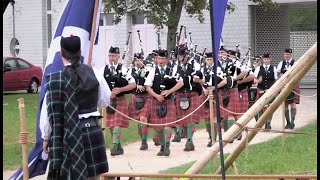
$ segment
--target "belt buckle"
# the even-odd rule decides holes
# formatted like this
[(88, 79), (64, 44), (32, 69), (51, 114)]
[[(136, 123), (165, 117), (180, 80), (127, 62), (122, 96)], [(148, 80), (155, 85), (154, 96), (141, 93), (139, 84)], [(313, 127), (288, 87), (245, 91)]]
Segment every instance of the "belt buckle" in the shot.
[(90, 123), (85, 123), (86, 124), (84, 124), (86, 128), (87, 126), (87, 128), (91, 126)]

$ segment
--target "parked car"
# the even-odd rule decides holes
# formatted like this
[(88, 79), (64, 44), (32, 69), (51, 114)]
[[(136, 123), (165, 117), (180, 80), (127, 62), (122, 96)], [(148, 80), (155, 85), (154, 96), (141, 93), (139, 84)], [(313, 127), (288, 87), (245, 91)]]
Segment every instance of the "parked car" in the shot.
[(38, 66), (36, 66), (24, 59), (16, 57), (3, 57), (3, 91), (28, 90), (26, 91), (29, 93), (37, 93), (40, 85), (41, 85), (42, 77), (43, 75), (42, 68)]

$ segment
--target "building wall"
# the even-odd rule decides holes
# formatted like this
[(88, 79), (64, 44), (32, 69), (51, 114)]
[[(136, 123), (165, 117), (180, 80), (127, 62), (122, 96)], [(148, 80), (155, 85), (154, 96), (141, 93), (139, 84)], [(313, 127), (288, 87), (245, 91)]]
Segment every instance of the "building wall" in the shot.
[[(20, 44), (20, 51), (18, 56), (27, 60), (39, 66), (43, 67), (48, 47), (44, 46), (46, 42), (45, 30), (46, 18), (45, 14), (43, 14), (43, 10), (45, 6), (45, 1), (41, 0), (16, 0), (15, 7), (15, 36), (18, 40)], [(13, 56), (10, 52), (10, 42), (13, 37), (13, 24), (12, 7), (10, 3), (3, 15), (3, 56)]]

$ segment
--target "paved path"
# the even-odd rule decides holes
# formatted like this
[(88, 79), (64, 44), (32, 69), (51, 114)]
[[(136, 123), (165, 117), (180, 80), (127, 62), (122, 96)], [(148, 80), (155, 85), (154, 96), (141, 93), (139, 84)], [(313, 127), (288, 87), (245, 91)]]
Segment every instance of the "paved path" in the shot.
[[(169, 157), (159, 157), (155, 155), (159, 151), (159, 147), (154, 146), (152, 140), (148, 140), (149, 149), (143, 152), (139, 150), (140, 142), (132, 143), (124, 146), (124, 155), (112, 157), (108, 148), (107, 152), (110, 168), (110, 172), (149, 173), (154, 173), (189, 162), (197, 160), (207, 149), (206, 145), (208, 141), (208, 135), (205, 130), (199, 130), (194, 135), (195, 152), (184, 152), (183, 150), (186, 139), (182, 139), (181, 143), (171, 143), (171, 153)], [(301, 97), (301, 104), (297, 105), (296, 129), (308, 124), (311, 122), (316, 120), (317, 116), (317, 97)], [(281, 135), (278, 133), (259, 132), (249, 144), (254, 144), (266, 141)], [(271, 125), (273, 130), (281, 130), (281, 108), (278, 109), (273, 116), (273, 120)], [(240, 141), (235, 140), (234, 143), (226, 145), (224, 148), (224, 153), (230, 153)], [(301, 89), (302, 95), (312, 95), (316, 93), (316, 90)], [(3, 175), (3, 179), (8, 179), (14, 171), (6, 171)], [(256, 120), (252, 119), (247, 126), (252, 127)], [(39, 176), (32, 179), (38, 180), (47, 178), (45, 176)]]

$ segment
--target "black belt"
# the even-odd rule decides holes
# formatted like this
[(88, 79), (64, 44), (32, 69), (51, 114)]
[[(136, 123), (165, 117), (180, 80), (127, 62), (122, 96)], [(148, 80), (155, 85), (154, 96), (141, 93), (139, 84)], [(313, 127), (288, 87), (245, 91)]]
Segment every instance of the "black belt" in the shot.
[(99, 125), (98, 121), (100, 117), (96, 116), (91, 116), (88, 118), (80, 119), (80, 126), (81, 130), (83, 128), (87, 128), (92, 127), (99, 126)]

